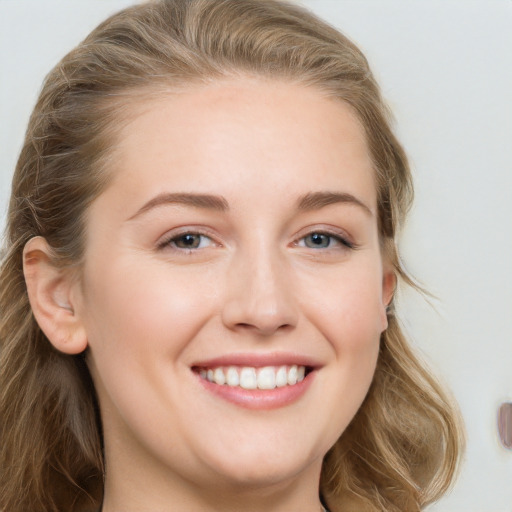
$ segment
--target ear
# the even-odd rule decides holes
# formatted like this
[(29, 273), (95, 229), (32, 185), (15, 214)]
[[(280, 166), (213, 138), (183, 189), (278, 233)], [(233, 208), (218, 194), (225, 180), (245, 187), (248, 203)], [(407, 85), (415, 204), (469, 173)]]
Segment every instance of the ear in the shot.
[(385, 266), (384, 271), (382, 285), (382, 301), (385, 307), (389, 306), (393, 298), (395, 292), (397, 281), (396, 275), (394, 271), (389, 265), (389, 267)]
[(383, 309), (382, 322), (383, 330), (387, 329), (388, 324), (387, 311), (388, 307), (391, 303), (393, 298), (397, 283), (397, 279), (396, 274), (391, 266), (392, 265), (384, 265), (384, 271), (382, 281), (382, 301)]
[(69, 354), (77, 354), (84, 351), (87, 346), (87, 337), (81, 321), (75, 313), (74, 300), (78, 283), (70, 271), (59, 267), (55, 264), (51, 249), (45, 239), (41, 237), (33, 237), (25, 246), (23, 254), (23, 268), (29, 299), (36, 321), (48, 339), (57, 350)]

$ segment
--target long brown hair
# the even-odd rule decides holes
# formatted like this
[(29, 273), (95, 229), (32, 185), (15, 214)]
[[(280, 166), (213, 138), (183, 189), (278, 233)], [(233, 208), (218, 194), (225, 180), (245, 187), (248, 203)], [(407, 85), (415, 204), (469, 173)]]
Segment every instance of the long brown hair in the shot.
[[(351, 105), (363, 125), (374, 164), (378, 196), (379, 228), (383, 246), (401, 280), (412, 284), (400, 265), (395, 239), (412, 200), (412, 182), (406, 156), (390, 127), (389, 114), (364, 55), (350, 40), (303, 8), (277, 0), (160, 0), (129, 8), (107, 19), (49, 73), (31, 117), (13, 180), (5, 250), (0, 271), (0, 410), (1, 452), (0, 510), (7, 512), (90, 511), (101, 504), (103, 489), (103, 463), (101, 425), (94, 388), (83, 356), (68, 356), (55, 350), (38, 327), (30, 308), (22, 268), (22, 250), (30, 237), (45, 236), (59, 264), (79, 267), (83, 251), (83, 229), (88, 205), (102, 192), (109, 180), (108, 158), (120, 127), (130, 116), (130, 104), (157, 92), (231, 76), (258, 76), (313, 86)], [(463, 440), (458, 416), (442, 389), (413, 354), (403, 336), (392, 305), (388, 311), (389, 328), (383, 333), (376, 373), (370, 390), (355, 418), (325, 458), (321, 478), (321, 494), (332, 512), (344, 510), (414, 512), (440, 497), (450, 485), (456, 470)]]

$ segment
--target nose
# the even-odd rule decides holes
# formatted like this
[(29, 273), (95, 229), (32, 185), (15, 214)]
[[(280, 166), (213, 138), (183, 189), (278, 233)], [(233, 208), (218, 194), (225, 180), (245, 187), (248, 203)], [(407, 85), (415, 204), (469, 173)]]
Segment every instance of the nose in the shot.
[(278, 256), (269, 254), (261, 250), (259, 254), (244, 258), (240, 258), (232, 262), (228, 278), (226, 298), (222, 312), (222, 320), (225, 326), (231, 330), (246, 331), (262, 336), (269, 336), (279, 331), (289, 330), (296, 326), (298, 319), (298, 310), (291, 277), (286, 264)]

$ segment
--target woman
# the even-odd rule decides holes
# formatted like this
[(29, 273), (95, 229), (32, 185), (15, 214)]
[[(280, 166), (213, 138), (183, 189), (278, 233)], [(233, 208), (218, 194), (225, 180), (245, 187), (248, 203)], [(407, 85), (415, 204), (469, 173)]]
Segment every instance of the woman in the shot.
[(271, 0), (165, 0), (129, 8), (104, 22), (50, 73), (34, 111), (16, 171), (9, 213), (7, 249), (1, 272), (2, 414), (2, 480), (0, 509), (12, 511), (288, 511), (418, 511), (445, 493), (453, 478), (462, 446), (457, 414), (438, 385), (411, 353), (394, 315), (393, 294), (399, 279), (411, 284), (400, 265), (395, 239), (412, 199), (411, 177), (403, 150), (390, 129), (385, 106), (363, 54), (342, 35), (299, 7)]

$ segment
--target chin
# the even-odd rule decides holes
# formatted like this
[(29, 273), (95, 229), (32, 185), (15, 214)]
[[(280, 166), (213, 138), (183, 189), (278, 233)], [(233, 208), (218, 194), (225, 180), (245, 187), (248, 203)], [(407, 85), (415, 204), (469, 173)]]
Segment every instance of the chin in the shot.
[(219, 474), (223, 476), (225, 481), (239, 488), (258, 489), (284, 484), (304, 472), (310, 471), (317, 466), (320, 471), (323, 456), (309, 457), (307, 453), (298, 449), (288, 454), (280, 452), (270, 455), (266, 449), (256, 452), (249, 450), (245, 453), (233, 453), (229, 461), (218, 461), (215, 465)]

